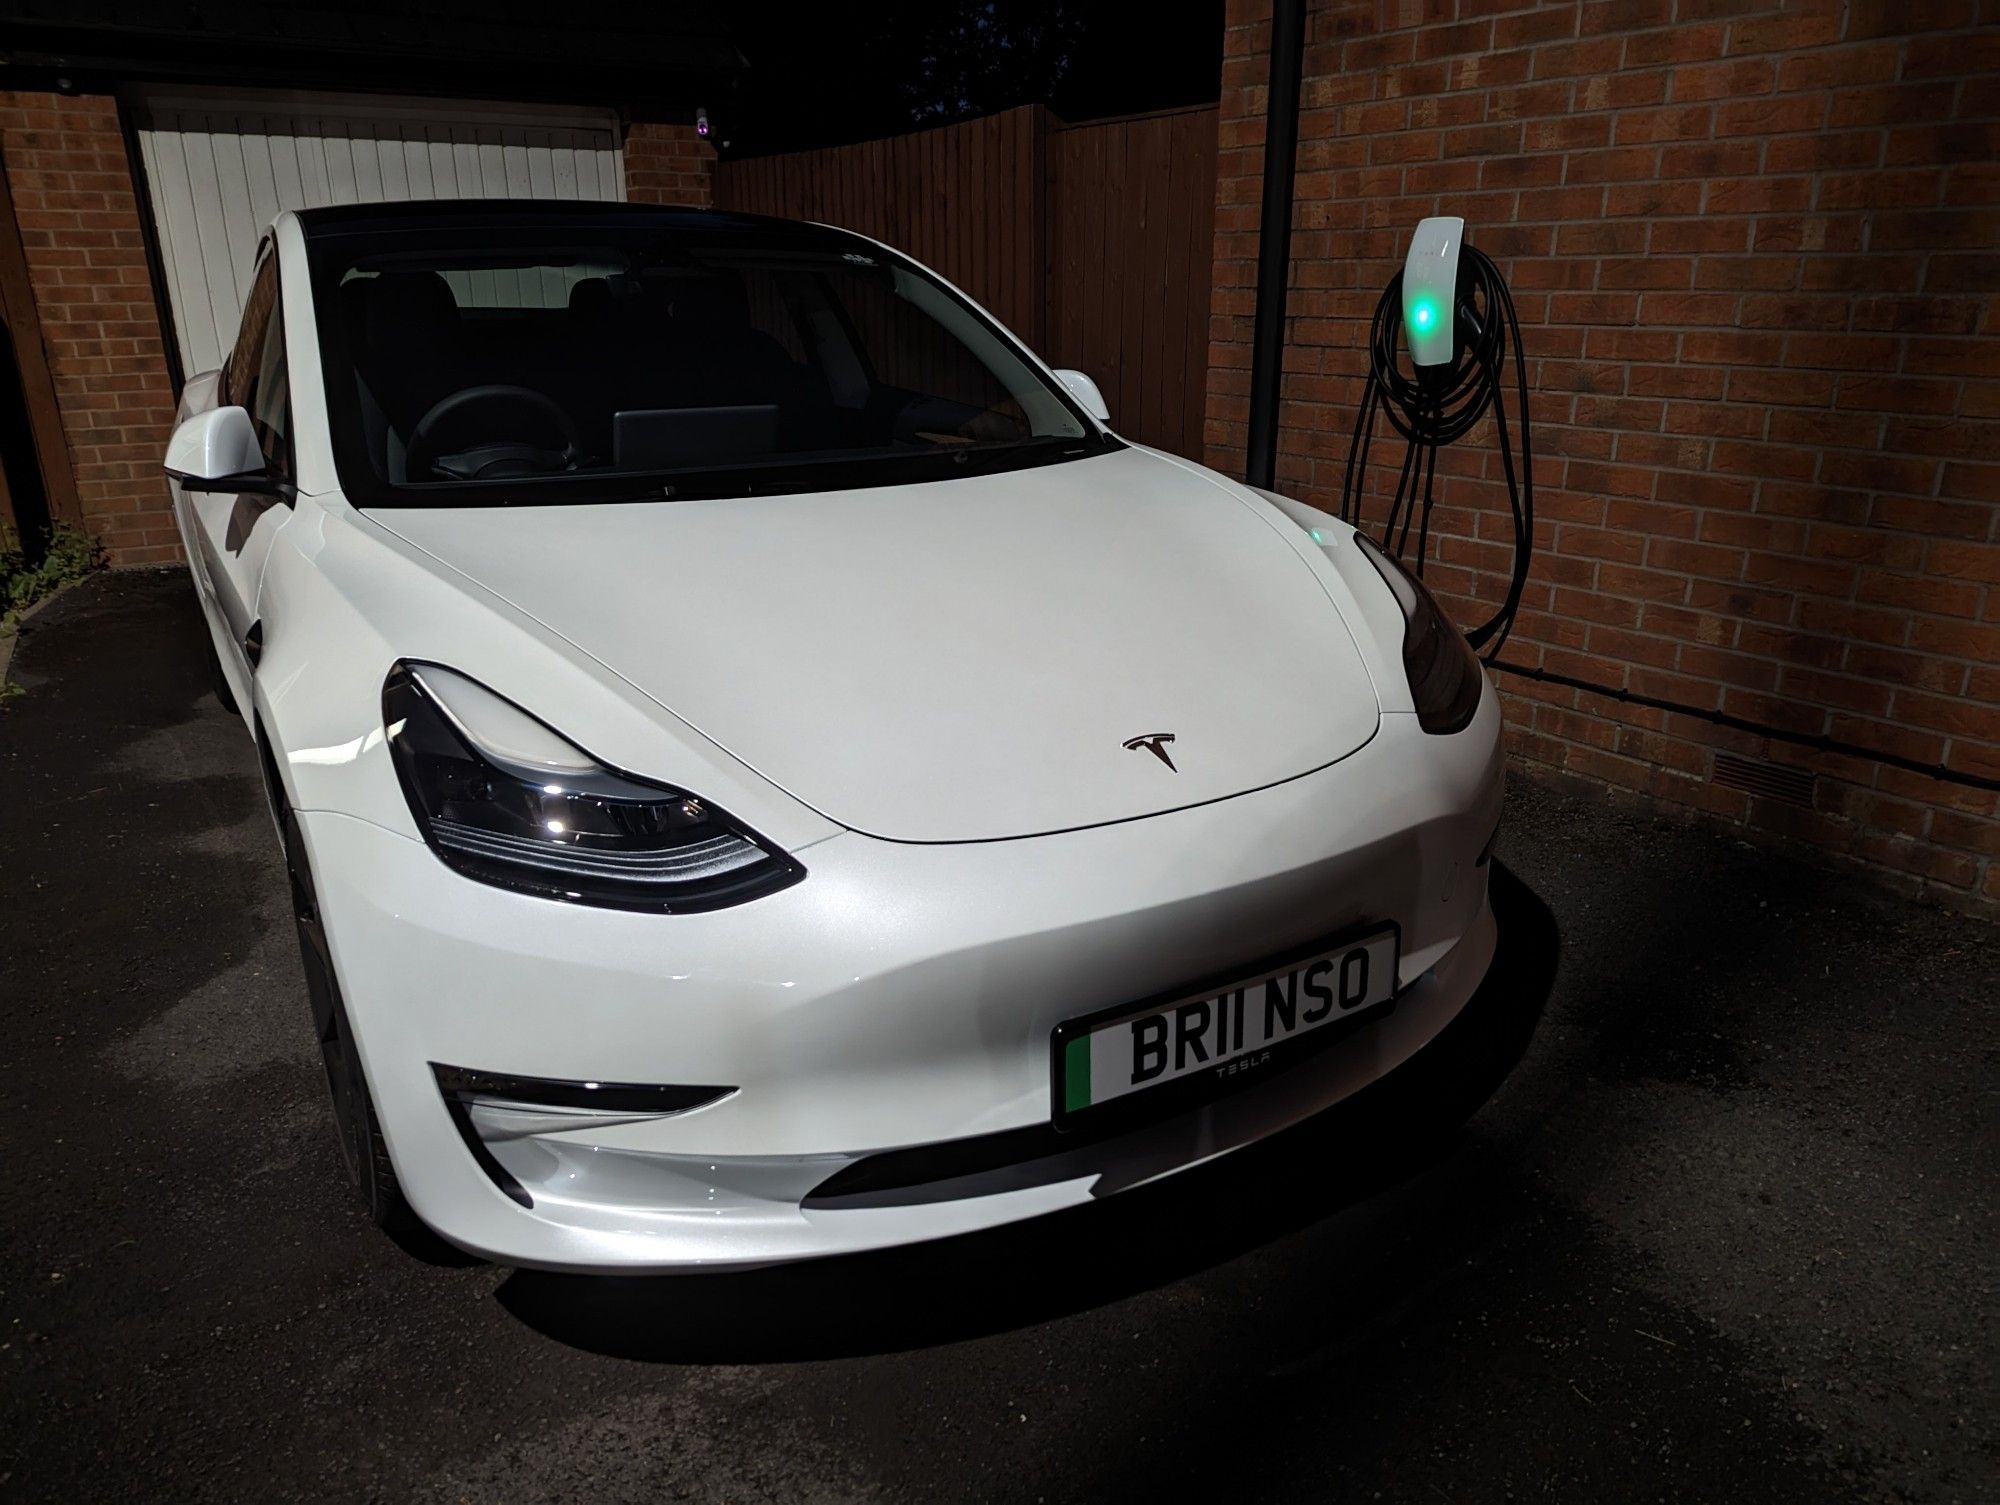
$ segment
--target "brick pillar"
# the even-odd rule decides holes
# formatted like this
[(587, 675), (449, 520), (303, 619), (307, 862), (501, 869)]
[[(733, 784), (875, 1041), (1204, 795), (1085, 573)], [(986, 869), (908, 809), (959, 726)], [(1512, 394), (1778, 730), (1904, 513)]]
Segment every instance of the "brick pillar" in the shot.
[(703, 208), (713, 207), (715, 151), (696, 134), (692, 124), (643, 121), (628, 124), (624, 145), (626, 192), (632, 202)]
[(170, 563), (182, 557), (160, 465), (175, 406), (142, 238), (140, 202), (112, 98), (0, 91), (0, 141), (85, 524), (119, 566)]

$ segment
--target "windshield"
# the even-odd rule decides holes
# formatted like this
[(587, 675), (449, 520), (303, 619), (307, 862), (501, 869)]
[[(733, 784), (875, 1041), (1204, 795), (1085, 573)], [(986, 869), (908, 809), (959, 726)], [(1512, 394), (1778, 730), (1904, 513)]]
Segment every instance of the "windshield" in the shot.
[(1116, 446), (986, 318), (916, 265), (849, 235), (797, 226), (605, 224), (492, 225), (336, 234), (309, 241), (334, 448), (343, 488), (357, 505), (434, 505), (708, 496), (893, 484), (1063, 461)]

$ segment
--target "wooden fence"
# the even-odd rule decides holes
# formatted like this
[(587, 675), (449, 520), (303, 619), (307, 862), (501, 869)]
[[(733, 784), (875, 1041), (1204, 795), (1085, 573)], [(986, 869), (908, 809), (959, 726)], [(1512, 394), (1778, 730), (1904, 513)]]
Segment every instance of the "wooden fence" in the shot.
[(849, 146), (722, 162), (717, 173), (716, 202), (721, 208), (821, 221), (879, 238), (936, 269), (981, 302), (1053, 365), (1082, 369), (1100, 383), (1120, 434), (1192, 457), (1202, 455), (1216, 153), (1216, 112), (1212, 105), (1070, 126), (1034, 105), (958, 124)]

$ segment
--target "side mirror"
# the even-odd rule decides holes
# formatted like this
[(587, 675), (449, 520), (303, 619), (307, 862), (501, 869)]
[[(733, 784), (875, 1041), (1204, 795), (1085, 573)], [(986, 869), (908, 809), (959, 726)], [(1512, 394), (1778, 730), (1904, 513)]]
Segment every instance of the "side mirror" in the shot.
[(224, 406), (190, 417), (176, 428), (169, 441), (164, 470), (187, 491), (284, 495), (286, 489), (278, 477), (270, 473), (247, 411), (239, 406)]
[(1088, 375), (1074, 369), (1057, 369), (1053, 373), (1074, 398), (1097, 420), (1109, 424), (1110, 416), (1105, 400), (1096, 384)]

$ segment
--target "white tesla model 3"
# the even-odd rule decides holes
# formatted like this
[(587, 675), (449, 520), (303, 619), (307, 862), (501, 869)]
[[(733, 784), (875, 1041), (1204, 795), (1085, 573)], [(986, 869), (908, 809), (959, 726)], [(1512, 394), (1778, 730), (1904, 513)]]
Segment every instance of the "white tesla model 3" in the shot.
[(882, 244), (820, 226), (619, 205), (459, 203), (288, 212), (270, 230), (227, 368), (190, 381), (166, 463), (222, 686), (255, 738), (287, 857), (309, 991), (348, 1166), (373, 1213), (515, 1266), (631, 1272), (758, 1264), (931, 1239), (1043, 1213), (1185, 1169), (1308, 1117), (1408, 1061), (1474, 998), (1497, 948), (1487, 863), (1501, 808), (1500, 708), (1476, 660), (1417, 581), (1332, 517), (1115, 436), (1089, 379), (1051, 370), (956, 288)]

